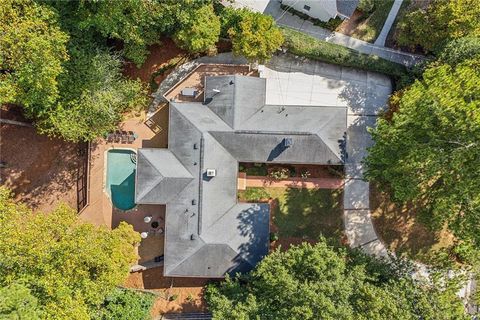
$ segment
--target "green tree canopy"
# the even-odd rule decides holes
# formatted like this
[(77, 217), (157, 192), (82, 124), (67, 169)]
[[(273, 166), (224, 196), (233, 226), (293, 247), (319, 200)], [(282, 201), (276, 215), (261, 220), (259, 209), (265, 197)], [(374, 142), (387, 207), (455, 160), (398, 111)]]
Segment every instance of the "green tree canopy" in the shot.
[(413, 46), (420, 45), (427, 51), (438, 51), (444, 44), (450, 40), (468, 36), (480, 36), (480, 6), (480, 2), (476, 0), (436, 0), (430, 2), (427, 10), (419, 9), (410, 13), (400, 22), (399, 43), (403, 45)]
[(379, 119), (376, 128), (372, 132), (374, 146), (370, 149), (366, 162), (368, 166), (367, 177), (371, 180), (378, 181), (383, 189), (390, 192), (394, 200), (401, 202), (413, 201), (419, 205), (425, 223), (435, 229), (440, 229), (447, 223), (449, 227), (459, 239), (474, 241), (476, 246), (480, 246), (480, 169), (478, 162), (480, 153), (480, 60), (468, 60), (454, 67), (447, 65), (435, 66), (427, 69), (423, 75), (423, 80), (418, 80), (404, 92), (400, 99), (398, 111), (394, 113), (392, 119)]
[(180, 28), (176, 33), (174, 37), (179, 46), (191, 52), (204, 52), (208, 50), (212, 50), (219, 38), (220, 32), (220, 20), (213, 10), (213, 5), (206, 5), (196, 9), (188, 10), (186, 14), (181, 16), (180, 21)]
[(66, 45), (69, 36), (59, 29), (55, 12), (46, 7), (29, 0), (4, 0), (0, 4), (0, 103), (12, 103), (22, 105), (27, 116), (32, 117), (47, 114), (54, 105), (58, 96), (58, 86), (57, 79), (62, 70), (62, 63), (68, 59)]
[(43, 315), (38, 305), (38, 301), (31, 293), (27, 287), (19, 283), (13, 283), (4, 287), (0, 287), (0, 319), (17, 319), (40, 320)]
[(442, 319), (467, 319), (462, 303), (455, 295), (457, 284), (448, 282), (443, 289), (417, 284), (407, 278), (398, 275), (387, 265), (357, 253), (350, 253), (343, 249), (336, 249), (321, 241), (314, 246), (306, 243), (292, 248), (285, 252), (275, 251), (267, 256), (250, 275), (233, 279), (227, 277), (224, 283), (208, 285), (206, 292), (206, 298), (214, 319), (323, 319), (327, 320), (340, 319), (375, 320), (394, 319), (405, 320), (423, 319), (427, 320)]
[(61, 206), (49, 214), (33, 213), (24, 206), (16, 204), (10, 197), (10, 191), (0, 186), (0, 259), (2, 266), (0, 270), (0, 287), (6, 287), (18, 282), (23, 283), (38, 301), (39, 306), (49, 319), (90, 319), (89, 312), (103, 302), (108, 294), (118, 285), (124, 281), (129, 272), (129, 267), (136, 259), (134, 247), (140, 241), (139, 236), (130, 225), (121, 223), (119, 227), (113, 230), (97, 227), (79, 220), (75, 211), (65, 206)]
[(228, 28), (227, 32), (232, 41), (232, 45), (234, 54), (241, 55), (251, 61), (265, 62), (270, 59), (274, 52), (280, 48), (284, 41), (283, 33), (276, 25), (272, 17), (257, 12), (253, 12), (247, 9), (226, 9), (223, 14), (222, 23)]
[(150, 309), (151, 309), (155, 299), (154, 295), (146, 293), (141, 293), (126, 289), (117, 289), (110, 295), (106, 299), (97, 312), (92, 317), (92, 319), (99, 320), (146, 320), (151, 319), (150, 314)]
[(67, 140), (75, 141), (84, 140), (92, 140), (105, 134), (109, 131), (114, 130), (117, 124), (122, 120), (124, 112), (136, 108), (140, 108), (146, 105), (146, 93), (141, 83), (137, 81), (125, 79), (122, 75), (122, 62), (118, 54), (111, 53), (106, 49), (97, 48), (89, 46), (78, 46), (72, 49), (72, 59), (66, 64), (64, 73), (60, 76), (60, 98), (56, 108), (46, 117), (37, 123), (42, 132), (62, 137)]

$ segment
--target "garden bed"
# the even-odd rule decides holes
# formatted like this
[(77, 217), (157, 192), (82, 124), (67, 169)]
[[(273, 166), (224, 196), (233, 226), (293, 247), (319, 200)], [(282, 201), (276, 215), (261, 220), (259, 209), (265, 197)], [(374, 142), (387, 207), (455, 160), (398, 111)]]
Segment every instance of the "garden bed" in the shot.
[(350, 19), (346, 20), (338, 27), (336, 31), (361, 40), (373, 43), (377, 38), (381, 31), (395, 0), (374, 0), (374, 6), (371, 12), (366, 13), (356, 10)]
[(292, 177), (311, 178), (343, 178), (344, 174), (342, 166), (331, 166), (295, 164), (276, 164), (254, 163), (239, 163), (239, 171), (246, 173), (247, 176), (258, 176), (262, 177), (273, 176), (282, 171), (285, 176), (284, 178)]

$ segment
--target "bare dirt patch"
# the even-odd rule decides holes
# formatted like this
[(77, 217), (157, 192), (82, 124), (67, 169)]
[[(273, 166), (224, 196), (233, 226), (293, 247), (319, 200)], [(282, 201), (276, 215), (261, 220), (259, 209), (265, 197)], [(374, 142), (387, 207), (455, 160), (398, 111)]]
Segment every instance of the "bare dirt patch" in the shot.
[(125, 284), (126, 287), (140, 289), (146, 289), (152, 291), (158, 295), (152, 310), (152, 316), (157, 316), (165, 313), (194, 312), (206, 312), (207, 306), (204, 297), (204, 286), (213, 279), (197, 278), (176, 278), (163, 276), (163, 267), (150, 269), (142, 272), (131, 273)]
[(166, 63), (172, 59), (179, 56), (187, 56), (187, 52), (177, 46), (170, 38), (162, 38), (160, 44), (152, 45), (148, 47), (149, 53), (143, 65), (139, 69), (133, 62), (127, 62), (124, 68), (124, 75), (132, 79), (140, 79), (142, 82), (149, 83), (153, 74), (161, 68)]
[[(35, 128), (6, 124), (0, 124), (0, 160), (5, 163), (6, 167), (0, 169), (0, 180), (1, 184), (11, 189), (14, 193), (16, 199), (25, 203), (35, 211), (49, 211), (55, 208), (59, 202), (64, 202), (73, 208), (77, 208), (77, 180), (80, 168), (84, 158), (79, 153), (79, 144), (53, 138), (38, 134)], [(15, 120), (24, 120), (15, 109), (11, 113), (4, 109), (0, 117), (5, 118), (15, 118)]]

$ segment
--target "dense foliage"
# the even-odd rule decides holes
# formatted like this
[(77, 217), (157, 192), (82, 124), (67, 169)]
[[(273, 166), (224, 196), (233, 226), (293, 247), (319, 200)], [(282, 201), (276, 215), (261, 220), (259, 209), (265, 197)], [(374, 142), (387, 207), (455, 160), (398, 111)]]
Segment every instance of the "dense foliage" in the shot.
[(441, 51), (438, 55), (438, 59), (439, 59), (441, 63), (445, 63), (454, 66), (466, 60), (475, 60), (480, 61), (480, 37), (465, 37), (450, 41)]
[(219, 38), (220, 32), (220, 19), (215, 13), (212, 5), (206, 5), (195, 10), (192, 10), (185, 15), (181, 17), (180, 22), (181, 27), (176, 33), (174, 38), (181, 47), (191, 52), (204, 52), (208, 50), (215, 51), (215, 45)]
[(67, 140), (92, 140), (99, 136), (103, 135), (107, 132), (115, 129), (116, 124), (120, 122), (124, 112), (146, 105), (146, 96), (142, 84), (138, 81), (124, 79), (121, 73), (122, 65), (120, 57), (106, 49), (93, 49), (77, 46), (72, 52), (72, 58), (65, 66), (64, 72), (60, 77), (60, 96), (56, 108), (38, 122), (39, 129), (43, 132), (60, 136)]
[(0, 103), (13, 103), (23, 105), (25, 112), (27, 116), (44, 116), (53, 108), (59, 95), (57, 78), (62, 71), (62, 63), (68, 59), (66, 44), (69, 36), (58, 27), (57, 16), (54, 11), (46, 7), (27, 0), (7, 0), (0, 2)]
[(241, 55), (251, 61), (264, 62), (270, 59), (274, 52), (278, 50), (283, 43), (284, 39), (282, 32), (276, 24), (272, 17), (257, 12), (253, 12), (247, 9), (240, 9), (226, 8), (221, 12), (223, 35), (229, 37), (232, 41), (232, 45), (234, 54)]
[(262, 260), (253, 272), (247, 276), (231, 279), (227, 277), (224, 283), (208, 285), (206, 292), (206, 298), (214, 319), (362, 319), (368, 320), (400, 319), (423, 319), (427, 320), (442, 319), (467, 319), (462, 303), (455, 295), (458, 282), (454, 280), (448, 281), (442, 286), (435, 286), (414, 282), (390, 266), (356, 252), (348, 252), (343, 249), (336, 249), (321, 241), (314, 246), (306, 243), (292, 248), (285, 252), (275, 251)]
[(418, 9), (406, 15), (399, 24), (399, 33), (398, 42), (399, 44), (413, 47), (419, 45), (424, 48), (427, 52), (434, 52), (440, 50), (443, 45), (450, 40), (468, 36), (480, 36), (480, 2), (477, 0), (437, 0), (431, 1), (427, 9)]
[(110, 295), (106, 299), (97, 312), (92, 317), (92, 319), (99, 320), (145, 320), (150, 319), (150, 310), (155, 299), (154, 295), (146, 293), (141, 293), (126, 289), (117, 289)]
[[(139, 236), (130, 225), (122, 223), (114, 230), (96, 227), (90, 224), (81, 222), (78, 218), (75, 211), (65, 206), (61, 206), (49, 214), (33, 213), (24, 206), (16, 203), (11, 199), (9, 190), (2, 187), (0, 191), (0, 273), (0, 286), (4, 288), (14, 287), (21, 299), (15, 296), (4, 298), (4, 303), (10, 305), (9, 309), (24, 312), (23, 300), (33, 306), (38, 305), (38, 311), (45, 314), (41, 318), (60, 319), (89, 319), (91, 310), (101, 304), (117, 285), (123, 282), (128, 274), (130, 265), (137, 259), (134, 248), (139, 241)], [(19, 283), (24, 287), (17, 287)]]
[(44, 315), (38, 306), (38, 300), (32, 295), (30, 290), (26, 286), (19, 283), (14, 283), (0, 288), (0, 319), (18, 319), (39, 320)]
[(398, 108), (391, 119), (379, 119), (376, 128), (372, 133), (375, 144), (370, 150), (366, 162), (368, 166), (367, 177), (379, 182), (382, 187), (390, 192), (394, 200), (401, 202), (413, 201), (419, 205), (423, 221), (431, 227), (438, 230), (447, 224), (458, 238), (467, 241), (472, 241), (476, 246), (480, 246), (480, 169), (478, 162), (480, 155), (480, 60), (476, 59), (463, 62), (454, 67), (447, 65), (435, 65), (426, 70), (422, 80), (418, 80), (400, 96)]

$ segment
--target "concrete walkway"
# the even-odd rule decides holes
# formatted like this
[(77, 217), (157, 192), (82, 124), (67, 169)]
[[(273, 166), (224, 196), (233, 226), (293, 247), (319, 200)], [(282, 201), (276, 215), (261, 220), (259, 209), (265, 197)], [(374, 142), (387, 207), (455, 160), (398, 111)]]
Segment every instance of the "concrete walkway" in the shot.
[(333, 32), (318, 26), (315, 26), (312, 22), (304, 20), (299, 17), (292, 14), (281, 9), (279, 1), (274, 0), (269, 0), (265, 8), (264, 13), (273, 16), (278, 25), (291, 28), (298, 31), (308, 34), (318, 39), (344, 46), (362, 53), (376, 55), (384, 59), (401, 64), (409, 67), (425, 59), (425, 57), (375, 45), (337, 32)]
[(388, 35), (395, 20), (401, 6), (403, 2), (403, 0), (395, 0), (393, 5), (379, 35), (375, 41), (374, 44), (375, 45), (384, 47)]

